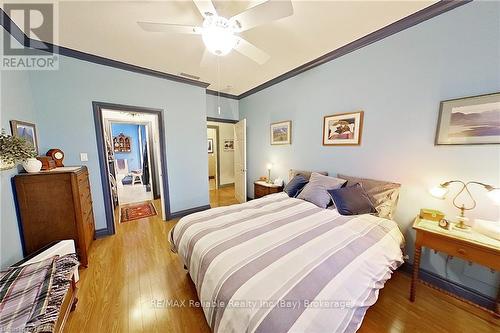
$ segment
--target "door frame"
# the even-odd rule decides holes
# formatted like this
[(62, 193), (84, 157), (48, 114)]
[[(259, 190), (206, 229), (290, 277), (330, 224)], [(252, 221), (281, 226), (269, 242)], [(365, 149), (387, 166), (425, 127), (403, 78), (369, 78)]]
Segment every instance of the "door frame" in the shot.
[[(247, 153), (246, 144), (247, 140), (246, 129), (246, 118), (243, 118), (235, 124), (234, 129), (235, 153), (235, 195), (236, 199), (241, 203), (248, 202), (248, 180), (247, 157)], [(236, 173), (236, 160), (237, 156), (236, 152), (239, 142), (237, 145), (237, 136), (238, 138), (237, 132), (237, 128), (240, 123), (243, 123), (243, 134), (244, 139), (243, 152), (243, 160), (244, 162), (242, 168)], [(244, 193), (243, 197), (239, 200), (237, 182), (238, 177), (241, 170), (244, 174), (244, 180), (242, 185), (244, 188)]]
[(239, 120), (227, 119), (223, 118), (207, 117), (207, 121), (217, 122), (222, 123), (230, 123), (235, 124), (239, 122)]
[(216, 146), (217, 151), (216, 152), (216, 189), (219, 189), (220, 185), (220, 163), (219, 136), (219, 126), (215, 125), (208, 125), (207, 123), (207, 129), (213, 129), (215, 130)]
[(105, 146), (103, 126), (102, 109), (106, 109), (118, 111), (126, 111), (153, 114), (157, 116), (158, 122), (159, 138), (161, 167), (163, 176), (163, 185), (162, 183), (164, 198), (164, 209), (167, 221), (171, 218), (170, 204), (168, 188), (168, 178), (166, 154), (165, 132), (163, 118), (163, 109), (118, 104), (94, 101), (92, 103), (99, 161), (99, 166), (101, 177), (102, 188), (104, 197), (104, 202), (106, 221), (106, 228), (98, 230), (96, 233), (97, 236), (102, 236), (115, 234), (115, 229), (112, 196), (109, 186), (109, 178), (108, 173), (107, 158), (105, 150)]

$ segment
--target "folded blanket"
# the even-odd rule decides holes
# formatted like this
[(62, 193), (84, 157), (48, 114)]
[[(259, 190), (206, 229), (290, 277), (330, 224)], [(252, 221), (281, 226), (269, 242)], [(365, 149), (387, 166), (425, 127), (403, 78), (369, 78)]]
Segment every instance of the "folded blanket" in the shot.
[(79, 264), (75, 253), (60, 257), (56, 256), (45, 260), (24, 266), (13, 267), (0, 271), (0, 332), (31, 332), (35, 333), (52, 332), (57, 321), (62, 303), (70, 285), (72, 274)]
[(42, 261), (21, 267), (11, 267), (0, 272), (0, 331), (23, 331), (26, 324), (30, 319), (39, 315), (45, 313), (48, 302), (48, 293), (51, 288), (55, 257), (53, 257)]
[(57, 321), (64, 298), (70, 286), (72, 274), (79, 264), (76, 254), (70, 254), (58, 258), (55, 263), (55, 268), (52, 281), (52, 287), (49, 293), (48, 300), (45, 312), (37, 316), (32, 317), (26, 326), (26, 331), (32, 333), (38, 333), (53, 332)]

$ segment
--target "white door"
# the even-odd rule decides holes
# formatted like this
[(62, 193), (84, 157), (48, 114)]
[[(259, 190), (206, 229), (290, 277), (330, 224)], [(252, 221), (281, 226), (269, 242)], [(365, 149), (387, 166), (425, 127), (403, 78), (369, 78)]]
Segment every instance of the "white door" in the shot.
[(235, 196), (238, 201), (242, 203), (247, 201), (247, 177), (246, 154), (246, 119), (243, 119), (234, 125), (234, 162), (235, 192)]
[(160, 140), (159, 133), (159, 120), (157, 115), (155, 115), (152, 124), (153, 142), (154, 160), (156, 163), (156, 169), (158, 173), (159, 178), (160, 202), (162, 209), (162, 220), (166, 220), (166, 208), (167, 210), (166, 203), (164, 198), (163, 185), (163, 178), (161, 158)]

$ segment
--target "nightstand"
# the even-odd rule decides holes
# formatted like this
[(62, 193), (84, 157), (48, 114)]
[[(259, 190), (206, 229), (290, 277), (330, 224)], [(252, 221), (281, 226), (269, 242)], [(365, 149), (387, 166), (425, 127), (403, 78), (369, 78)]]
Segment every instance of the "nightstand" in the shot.
[(264, 181), (255, 181), (254, 184), (254, 198), (256, 199), (264, 196), (269, 194), (276, 193), (283, 191), (283, 186), (275, 185), (271, 183), (271, 184)]
[[(410, 301), (414, 302), (416, 294), (416, 283), (418, 279), (421, 251), (423, 246), (438, 251), (443, 252), (451, 256), (460, 258), (468, 261), (477, 263), (498, 271), (500, 270), (500, 241), (486, 236), (473, 230), (467, 232), (456, 230), (446, 230), (440, 227), (436, 221), (424, 220), (417, 216), (412, 227), (416, 231), (415, 250), (410, 295)], [(500, 316), (500, 290), (497, 296), (496, 306), (494, 313)]]

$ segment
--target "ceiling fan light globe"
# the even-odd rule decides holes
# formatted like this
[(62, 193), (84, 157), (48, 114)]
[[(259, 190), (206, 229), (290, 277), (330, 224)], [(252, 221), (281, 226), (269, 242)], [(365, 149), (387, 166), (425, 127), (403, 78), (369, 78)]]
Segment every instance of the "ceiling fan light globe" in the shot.
[(222, 17), (217, 16), (213, 15), (206, 18), (203, 24), (202, 39), (209, 52), (215, 55), (219, 56), (223, 56), (228, 54), (235, 46), (237, 42), (237, 38), (234, 34), (234, 30), (230, 25), (228, 20)]

